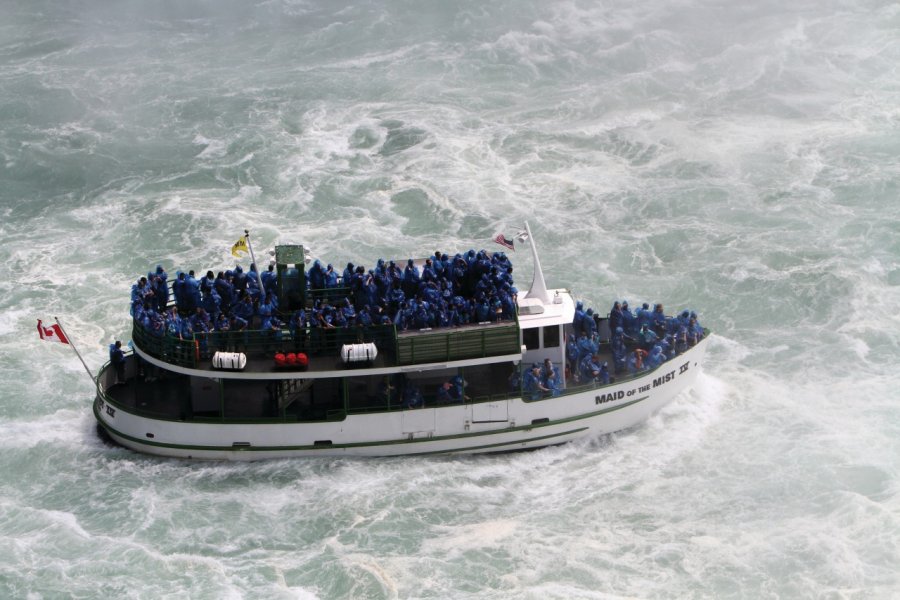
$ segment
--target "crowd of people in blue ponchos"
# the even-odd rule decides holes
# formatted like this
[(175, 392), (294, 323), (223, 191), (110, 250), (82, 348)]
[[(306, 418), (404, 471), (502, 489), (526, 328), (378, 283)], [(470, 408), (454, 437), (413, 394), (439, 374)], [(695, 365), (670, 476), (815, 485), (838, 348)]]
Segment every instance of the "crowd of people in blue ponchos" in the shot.
[[(286, 315), (279, 311), (276, 273), (273, 265), (260, 274), (253, 263), (246, 273), (241, 266), (215, 274), (211, 270), (198, 279), (194, 271), (178, 272), (170, 287), (168, 275), (161, 265), (134, 284), (131, 291), (131, 313), (152, 334), (189, 339), (196, 333), (215, 331), (240, 331), (251, 329), (278, 331), (285, 327), (293, 331), (309, 328), (329, 328), (393, 324), (400, 330), (448, 327), (515, 318), (517, 291), (513, 283), (511, 263), (503, 252), (472, 251), (451, 257), (438, 251), (424, 261), (421, 269), (410, 258), (402, 269), (395, 261), (379, 259), (373, 270), (349, 263), (339, 277), (332, 265), (315, 260), (307, 273), (307, 286), (314, 300), (311, 308), (302, 308)], [(170, 306), (170, 288), (175, 306)]]
[[(424, 261), (421, 271), (411, 258), (402, 269), (395, 261), (378, 260), (373, 270), (349, 263), (339, 277), (332, 266), (316, 260), (307, 273), (307, 286), (314, 300), (312, 308), (302, 308), (283, 318), (278, 306), (277, 275), (273, 265), (260, 274), (253, 263), (246, 273), (241, 266), (215, 274), (210, 270), (198, 280), (194, 271), (178, 272), (170, 287), (167, 273), (160, 264), (131, 287), (131, 313), (151, 334), (192, 340), (194, 333), (254, 330), (279, 331), (285, 327), (291, 330), (394, 324), (399, 330), (447, 327), (509, 319), (515, 317), (517, 291), (513, 284), (512, 266), (503, 252), (470, 251), (451, 257), (438, 251)], [(609, 350), (613, 363), (612, 368), (601, 356), (600, 316), (578, 301), (566, 348), (567, 367), (564, 374), (548, 359), (510, 376), (510, 389), (521, 389), (524, 396), (534, 399), (559, 395), (565, 385), (609, 384), (615, 375), (632, 374), (651, 369), (689, 349), (705, 335), (695, 313), (686, 309), (676, 316), (666, 316), (662, 304), (644, 304), (633, 312), (626, 301), (615, 301), (609, 313)], [(462, 377), (440, 385), (435, 398), (438, 403), (462, 402), (466, 398)], [(402, 405), (412, 408), (423, 405), (422, 394), (415, 385), (403, 386)]]
[(572, 326), (566, 345), (566, 369), (564, 380), (557, 366), (548, 358), (541, 364), (535, 362), (520, 375), (516, 370), (509, 376), (510, 391), (522, 391), (524, 397), (534, 400), (559, 395), (565, 380), (569, 385), (610, 384), (616, 375), (633, 374), (652, 369), (682, 353), (702, 339), (704, 334), (695, 312), (686, 310), (673, 317), (665, 316), (663, 304), (656, 304), (653, 309), (646, 302), (635, 313), (630, 310), (627, 301), (615, 302), (608, 316), (610, 334), (608, 350), (613, 360), (612, 370), (600, 351), (607, 341), (601, 339), (599, 331), (602, 318), (590, 308), (585, 309), (580, 300), (576, 305)]
[[(167, 271), (159, 264), (156, 270), (139, 279), (131, 288), (131, 315), (149, 332), (160, 337), (167, 335), (181, 339), (191, 339), (195, 333), (215, 331), (244, 330), (251, 328), (266, 330), (278, 330), (283, 326), (277, 314), (277, 299), (274, 266), (260, 275), (253, 264), (246, 273), (239, 264), (235, 269), (214, 274), (211, 270), (198, 280), (194, 271), (178, 272), (170, 288)], [(170, 298), (174, 300), (174, 306), (169, 305)]]
[[(684, 352), (703, 338), (704, 332), (694, 311), (685, 310), (676, 316), (666, 316), (663, 305), (657, 304), (651, 309), (649, 303), (643, 303), (640, 309), (632, 312), (627, 301), (615, 301), (608, 315), (610, 351), (613, 357), (613, 374), (634, 373), (652, 369)], [(576, 383), (598, 382), (610, 383), (609, 366), (606, 361), (601, 362), (599, 352), (600, 348), (597, 321), (591, 309), (584, 310), (583, 304), (578, 301), (573, 322), (574, 333), (568, 335), (566, 350), (567, 360), (572, 367), (570, 374), (571, 380)]]
[(317, 259), (308, 271), (310, 289), (348, 288), (348, 294), (338, 307), (314, 306), (314, 313), (306, 318), (319, 319), (315, 311), (320, 310), (325, 326), (353, 325), (354, 321), (368, 323), (392, 323), (400, 330), (448, 327), (510, 319), (515, 317), (517, 291), (513, 283), (511, 263), (503, 252), (471, 251), (451, 257), (438, 251), (424, 261), (421, 269), (409, 258), (404, 267), (392, 260), (379, 259), (373, 270), (348, 263), (339, 278), (332, 264), (324, 266)]

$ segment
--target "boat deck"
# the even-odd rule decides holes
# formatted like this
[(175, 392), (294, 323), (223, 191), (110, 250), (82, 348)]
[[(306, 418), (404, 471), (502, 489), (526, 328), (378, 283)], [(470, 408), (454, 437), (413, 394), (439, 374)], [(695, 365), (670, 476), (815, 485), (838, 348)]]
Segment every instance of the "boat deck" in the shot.
[[(147, 365), (139, 368), (136, 361), (130, 360), (126, 382), (108, 386), (105, 392), (116, 404), (144, 415), (177, 420), (251, 420), (322, 421), (339, 413), (401, 410), (399, 389), (389, 403), (377, 398), (377, 389), (384, 376), (359, 374), (353, 377), (353, 369), (346, 369), (347, 378), (309, 379), (310, 388), (293, 395), (285, 391), (286, 381), (258, 379), (227, 379), (208, 395), (202, 390), (203, 382), (210, 382), (218, 372), (210, 368), (210, 379), (177, 374)], [(467, 381), (466, 393), (474, 402), (510, 397), (509, 378), (513, 365), (510, 361), (466, 368), (462, 371)], [(416, 373), (412, 380), (422, 391), (426, 406), (436, 406), (436, 390), (441, 383), (449, 378), (445, 372)], [(292, 400), (282, 409), (278, 402), (288, 395)], [(344, 406), (342, 384), (347, 386), (348, 405)], [(602, 359), (612, 362), (611, 355), (601, 351)], [(337, 364), (333, 359), (322, 359), (328, 364)], [(197, 397), (205, 395), (206, 400), (198, 402)], [(108, 378), (112, 375), (108, 368), (104, 373)]]
[[(353, 331), (339, 329), (314, 336), (307, 334), (296, 340), (291, 340), (289, 331), (284, 331), (280, 337), (267, 336), (255, 331), (241, 333), (213, 334), (193, 340), (162, 339), (147, 335), (139, 326), (135, 325), (133, 341), (142, 354), (171, 365), (212, 374), (224, 371), (213, 366), (212, 359), (216, 351), (242, 353), (247, 361), (241, 373), (284, 374), (289, 378), (299, 378), (292, 374), (307, 372), (338, 376), (343, 372), (361, 368), (382, 369), (425, 363), (441, 363), (471, 358), (517, 354), (520, 350), (518, 326), (515, 321), (506, 320), (497, 322), (472, 324), (448, 328), (413, 330), (397, 332), (394, 341), (391, 327), (391, 339), (380, 338), (373, 342), (378, 352), (373, 359), (356, 362), (343, 362), (341, 355), (344, 344), (361, 344), (366, 338), (362, 335), (357, 337)], [(275, 359), (276, 353), (303, 352), (308, 362), (306, 367), (277, 365)]]

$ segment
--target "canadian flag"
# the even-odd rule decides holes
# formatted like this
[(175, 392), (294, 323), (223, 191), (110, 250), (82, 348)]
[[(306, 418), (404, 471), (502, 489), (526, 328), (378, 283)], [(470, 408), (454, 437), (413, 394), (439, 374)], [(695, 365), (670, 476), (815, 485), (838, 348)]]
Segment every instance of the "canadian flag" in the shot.
[(65, 344), (70, 344), (65, 334), (59, 324), (54, 324), (48, 327), (45, 327), (39, 318), (37, 325), (38, 331), (41, 339), (46, 341), (57, 342)]

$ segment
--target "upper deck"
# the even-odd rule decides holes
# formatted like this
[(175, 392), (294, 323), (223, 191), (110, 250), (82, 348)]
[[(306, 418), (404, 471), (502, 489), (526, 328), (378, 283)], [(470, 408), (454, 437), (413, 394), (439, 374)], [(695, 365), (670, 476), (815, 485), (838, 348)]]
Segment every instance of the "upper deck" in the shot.
[[(132, 292), (134, 323), (132, 336), (137, 354), (158, 367), (177, 372), (229, 378), (319, 378), (340, 376), (350, 370), (374, 374), (523, 359), (523, 330), (571, 324), (575, 304), (567, 290), (546, 290), (538, 268), (540, 295), (530, 291), (519, 294), (512, 282), (512, 266), (505, 254), (470, 250), (451, 259), (435, 251), (434, 261), (442, 266), (444, 275), (436, 276), (431, 259), (408, 259), (405, 275), (394, 261), (379, 261), (375, 271), (350, 264), (340, 280), (330, 264), (325, 272), (319, 260), (308, 270), (306, 252), (302, 246), (278, 245), (267, 282), (255, 272), (256, 277), (242, 275), (241, 286), (237, 284), (240, 267), (215, 277), (208, 271), (205, 288), (192, 277), (173, 282), (171, 288), (179, 313), (197, 316), (181, 318), (161, 294), (154, 314), (152, 306), (142, 314), (140, 293), (135, 307), (135, 288)], [(216, 352), (236, 352), (246, 356), (246, 366), (239, 373), (214, 369), (211, 359)], [(359, 344), (375, 346), (378, 356), (364, 363), (342, 361), (342, 347)], [(309, 362), (302, 370), (276, 363), (276, 354), (303, 353)], [(231, 322), (224, 324), (194, 321), (203, 314), (215, 315), (219, 309), (218, 292), (224, 299), (221, 313)], [(258, 279), (256, 297), (248, 292)], [(183, 321), (191, 321), (197, 328), (180, 326)], [(165, 279), (156, 278), (156, 284), (165, 287)], [(180, 283), (181, 301), (174, 284)]]
[[(450, 328), (398, 332), (393, 325), (329, 329), (313, 328), (292, 331), (287, 328), (276, 332), (259, 330), (197, 333), (189, 340), (167, 335), (153, 335), (135, 321), (132, 334), (136, 352), (151, 364), (176, 372), (214, 377), (251, 379), (258, 378), (309, 379), (341, 376), (349, 374), (387, 374), (405, 370), (421, 370), (431, 368), (444, 368), (454, 363), (472, 364), (521, 359), (521, 349), (518, 321), (501, 321)], [(376, 359), (365, 363), (343, 363), (340, 350), (346, 344), (362, 344), (373, 343), (377, 350)], [(213, 368), (211, 360), (216, 351), (243, 353), (247, 359), (246, 367), (240, 373)], [(303, 369), (278, 366), (274, 360), (276, 353), (305, 353), (309, 364)]]

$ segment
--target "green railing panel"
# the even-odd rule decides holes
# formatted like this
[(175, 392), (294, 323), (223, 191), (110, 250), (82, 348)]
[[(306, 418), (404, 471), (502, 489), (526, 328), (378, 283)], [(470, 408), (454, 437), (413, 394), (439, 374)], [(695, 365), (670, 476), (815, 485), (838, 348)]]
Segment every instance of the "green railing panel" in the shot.
[(416, 363), (458, 360), (519, 353), (520, 349), (518, 324), (513, 321), (501, 326), (477, 327), (458, 329), (440, 329), (425, 333), (418, 333), (399, 336), (397, 342), (397, 359), (399, 364), (403, 365)]

